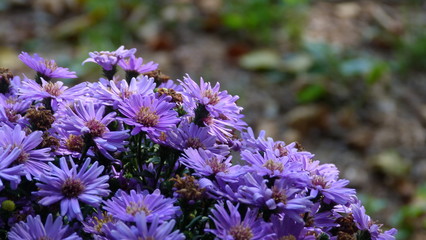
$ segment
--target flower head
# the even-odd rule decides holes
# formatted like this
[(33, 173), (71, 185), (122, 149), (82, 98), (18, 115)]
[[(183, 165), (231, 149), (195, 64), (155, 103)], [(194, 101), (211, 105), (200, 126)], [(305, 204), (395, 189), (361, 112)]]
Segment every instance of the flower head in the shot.
[(231, 160), (233, 156), (225, 157), (211, 152), (202, 148), (198, 149), (189, 148), (184, 150), (185, 155), (178, 160), (184, 165), (195, 170), (195, 175), (208, 177), (209, 176), (215, 176), (220, 178), (226, 181), (235, 181), (240, 175), (244, 174), (244, 171), (241, 171), (241, 165), (232, 165)]
[(24, 166), (21, 164), (15, 165), (11, 164), (20, 156), (21, 150), (18, 148), (13, 148), (13, 150), (11, 146), (6, 147), (8, 148), (0, 148), (0, 191), (4, 189), (4, 186), (2, 180), (3, 179), (10, 181), (12, 189), (16, 189), (17, 185), (20, 183), (22, 174), (23, 175), (25, 175)]
[(79, 140), (83, 139), (86, 140), (83, 144), (91, 144), (106, 157), (111, 160), (115, 160), (114, 159), (109, 152), (124, 151), (124, 145), (128, 143), (125, 141), (128, 137), (127, 130), (119, 131), (113, 131), (109, 130), (108, 125), (115, 120), (116, 113), (112, 112), (104, 116), (105, 112), (105, 106), (96, 105), (92, 102), (88, 102), (84, 103), (80, 101), (74, 103), (73, 109), (68, 107), (66, 112), (69, 115), (63, 119), (59, 127), (63, 129), (70, 134), (67, 142), (71, 144), (73, 140), (77, 144)]
[(38, 55), (39, 54), (35, 54), (32, 56), (25, 52), (23, 52), (19, 55), (19, 59), (23, 62), (29, 67), (36, 71), (39, 76), (47, 80), (49, 80), (53, 78), (75, 78), (77, 77), (75, 72), (71, 72), (68, 68), (58, 67), (55, 61), (53, 60), (46, 60)]
[(127, 72), (130, 72), (135, 73), (136, 76), (140, 74), (141, 74), (156, 70), (158, 68), (158, 64), (151, 61), (145, 64), (143, 64), (143, 58), (139, 57), (140, 58), (136, 58), (134, 55), (130, 55), (129, 59), (121, 59), (118, 61), (118, 65), (124, 70)]
[(116, 194), (111, 200), (107, 200), (105, 203), (104, 209), (114, 216), (114, 217), (123, 221), (136, 221), (135, 216), (139, 213), (144, 212), (146, 216), (146, 221), (151, 222), (158, 216), (160, 221), (165, 221), (170, 219), (177, 215), (179, 211), (179, 207), (173, 206), (175, 200), (170, 198), (166, 198), (162, 195), (158, 189), (151, 194), (146, 191), (138, 193), (134, 190), (130, 190), (130, 195), (123, 191), (119, 190)]
[(76, 233), (72, 233), (69, 231), (67, 226), (63, 226), (62, 219), (61, 217), (57, 217), (53, 222), (52, 214), (49, 214), (46, 220), (45, 224), (43, 224), (39, 215), (35, 217), (29, 215), (26, 220), (26, 222), (22, 221), (14, 225), (8, 235), (9, 240), (23, 240), (21, 239), (30, 240), (43, 240), (54, 239), (73, 240), (77, 240), (81, 239)]
[(105, 70), (109, 71), (113, 69), (117, 64), (120, 59), (126, 58), (132, 56), (136, 51), (135, 47), (129, 50), (125, 49), (124, 50), (124, 46), (120, 46), (117, 50), (110, 52), (111, 51), (91, 52), (89, 54), (90, 58), (86, 59), (83, 63), (83, 64), (87, 62), (92, 62), (96, 63), (102, 67)]
[(216, 144), (217, 137), (209, 133), (209, 129), (206, 127), (198, 127), (194, 122), (189, 123), (186, 121), (180, 121), (179, 127), (167, 132), (167, 144), (178, 150), (182, 150), (190, 148), (197, 149), (199, 148), (207, 150), (217, 154), (226, 155), (229, 153), (229, 147), (224, 144)]
[[(27, 78), (23, 81), (22, 85), (23, 85), (18, 94), (22, 96), (22, 98), (26, 99), (30, 99), (33, 101), (40, 101), (44, 99), (51, 99), (45, 104), (50, 104), (52, 109), (55, 111), (59, 109), (59, 107), (66, 105), (67, 102), (73, 101), (81, 98), (86, 93), (87, 87), (86, 89), (87, 83), (80, 83), (73, 87), (69, 88), (63, 85), (63, 82), (59, 81), (55, 82), (48, 82), (41, 78), (41, 85), (33, 80)], [(45, 106), (48, 108), (50, 106)]]
[(236, 105), (236, 101), (239, 97), (230, 95), (225, 91), (219, 91), (220, 86), (218, 82), (213, 88), (211, 84), (206, 82), (201, 78), (199, 85), (195, 82), (187, 75), (181, 83), (184, 89), (183, 93), (186, 97), (184, 101), (185, 110), (192, 116), (194, 117), (194, 121), (197, 125), (209, 127), (211, 134), (217, 136), (218, 139), (223, 142), (227, 142), (232, 136), (233, 129), (241, 130), (245, 128), (246, 123), (242, 121), (243, 114), (241, 114), (242, 108)]
[(215, 229), (205, 229), (205, 230), (214, 234), (220, 239), (227, 239), (242, 240), (251, 239), (249, 240), (263, 239), (269, 234), (268, 230), (270, 225), (257, 217), (257, 210), (252, 210), (248, 208), (243, 220), (240, 213), (238, 210), (239, 204), (235, 206), (229, 201), (226, 202), (228, 212), (225, 208), (223, 203), (216, 204), (214, 209), (210, 211), (212, 212), (211, 217), (215, 225)]
[(88, 157), (79, 170), (77, 165), (73, 162), (72, 158), (68, 158), (72, 168), (69, 168), (65, 157), (60, 159), (60, 168), (50, 163), (52, 170), (47, 172), (39, 177), (40, 183), (37, 183), (37, 187), (41, 190), (33, 193), (41, 198), (39, 203), (43, 205), (47, 206), (60, 201), (61, 213), (62, 217), (66, 215), (71, 219), (76, 218), (82, 222), (83, 218), (79, 202), (82, 202), (92, 206), (97, 207), (102, 202), (102, 198), (108, 195), (110, 191), (108, 188), (109, 186), (107, 182), (109, 178), (108, 176), (99, 176), (102, 172), (104, 168), (103, 166), (98, 166), (98, 162), (93, 163), (89, 168), (90, 160)]
[(40, 131), (35, 131), (26, 136), (26, 133), (22, 129), (20, 125), (17, 125), (13, 128), (8, 127), (10, 126), (4, 125), (0, 130), (0, 147), (6, 148), (10, 147), (14, 148), (15, 147), (20, 149), (21, 151), (19, 155), (14, 162), (17, 164), (23, 164), (25, 172), (26, 177), (30, 180), (32, 176), (38, 177), (45, 171), (50, 169), (49, 165), (45, 162), (47, 162), (55, 160), (50, 156), (50, 148), (35, 149), (43, 140), (42, 137), (43, 133)]
[(180, 230), (173, 231), (174, 226), (176, 222), (172, 220), (168, 222), (161, 222), (158, 215), (155, 216), (152, 221), (147, 221), (146, 213), (142, 212), (135, 215), (135, 220), (136, 226), (132, 226), (130, 227), (122, 222), (117, 222), (115, 230), (110, 231), (113, 239), (118, 240), (126, 239), (129, 240), (152, 239), (165, 240), (184, 240), (186, 236), (178, 231)]
[(166, 96), (162, 96), (158, 99), (153, 95), (144, 96), (137, 94), (138, 95), (133, 95), (128, 99), (124, 101), (120, 106), (120, 112), (127, 118), (122, 118), (123, 122), (134, 127), (131, 134), (135, 135), (141, 131), (146, 132), (151, 136), (155, 138), (160, 136), (161, 132), (167, 131), (181, 120), (177, 117), (177, 112), (173, 110), (174, 104), (169, 102), (170, 97)]
[(106, 84), (102, 82), (99, 82), (94, 89), (96, 92), (95, 97), (100, 100), (105, 101), (104, 104), (108, 105), (112, 105), (116, 110), (119, 104), (124, 100), (135, 94), (139, 94), (145, 96), (153, 93), (156, 86), (153, 79), (146, 76), (140, 76), (132, 79), (129, 84), (126, 80), (122, 80), (118, 82), (111, 80)]

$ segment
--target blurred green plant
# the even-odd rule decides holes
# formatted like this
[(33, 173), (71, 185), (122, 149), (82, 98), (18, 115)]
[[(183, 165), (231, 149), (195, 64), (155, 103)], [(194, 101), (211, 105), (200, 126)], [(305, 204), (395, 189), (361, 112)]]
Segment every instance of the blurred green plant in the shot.
[[(404, 240), (405, 239), (412, 239), (417, 231), (422, 230), (423, 237), (426, 231), (426, 184), (424, 183), (419, 185), (413, 197), (413, 200), (411, 204), (401, 207), (395, 215), (390, 219), (390, 223), (398, 228), (398, 239)], [(421, 236), (421, 234), (418, 235)]]
[(255, 43), (264, 44), (262, 45), (276, 43), (276, 32), (283, 30), (291, 43), (296, 45), (301, 42), (302, 35), (306, 11), (309, 1), (307, 0), (236, 0), (234, 1), (225, 1), (221, 15), (222, 22), (224, 26), (233, 32), (233, 34), (238, 33), (242, 39), (251, 40)]

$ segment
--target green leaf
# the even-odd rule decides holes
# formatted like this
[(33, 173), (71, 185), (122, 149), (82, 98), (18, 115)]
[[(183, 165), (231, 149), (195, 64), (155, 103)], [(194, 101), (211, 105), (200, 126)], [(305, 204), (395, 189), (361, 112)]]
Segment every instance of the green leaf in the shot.
[(307, 86), (298, 92), (297, 96), (297, 100), (302, 103), (307, 103), (315, 101), (320, 99), (324, 97), (326, 94), (327, 93), (325, 88), (320, 84), (312, 84)]

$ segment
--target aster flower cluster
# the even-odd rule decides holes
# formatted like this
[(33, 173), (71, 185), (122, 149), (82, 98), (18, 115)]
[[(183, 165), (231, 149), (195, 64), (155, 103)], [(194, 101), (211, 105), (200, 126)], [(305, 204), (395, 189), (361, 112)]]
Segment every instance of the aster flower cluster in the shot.
[[(127, 50), (123, 46), (114, 51), (91, 52), (85, 62), (99, 64), (105, 77), (96, 82), (84, 82), (69, 88), (58, 79), (77, 77), (75, 73), (35, 54), (22, 53), (19, 58), (36, 72), (34, 79), (5, 74), (0, 99), (0, 239), (158, 239), (162, 240), (183, 239), (222, 239), (233, 240), (268, 239), (272, 240), (315, 239), (358, 239), (395, 239), (396, 229), (385, 230), (368, 216), (354, 189), (348, 187), (349, 181), (339, 178), (339, 171), (334, 164), (322, 164), (309, 152), (302, 149), (298, 143), (287, 143), (267, 137), (264, 130), (257, 136), (245, 122), (241, 107), (237, 105), (238, 98), (221, 89), (219, 83), (212, 85), (201, 78), (199, 83), (186, 74), (182, 80), (172, 80), (157, 69), (158, 64), (151, 62), (143, 64), (143, 59), (136, 56), (136, 49)], [(124, 73), (124, 78), (120, 78), (120, 68)]]

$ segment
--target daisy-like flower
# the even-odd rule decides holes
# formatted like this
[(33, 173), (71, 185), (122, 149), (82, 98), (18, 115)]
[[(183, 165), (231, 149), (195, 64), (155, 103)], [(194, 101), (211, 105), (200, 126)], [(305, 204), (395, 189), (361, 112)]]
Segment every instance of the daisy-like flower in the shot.
[(75, 72), (71, 72), (68, 68), (58, 67), (54, 60), (46, 60), (37, 54), (35, 54), (32, 56), (25, 52), (23, 52), (19, 55), (19, 59), (23, 62), (29, 67), (36, 71), (38, 76), (37, 79), (42, 78), (48, 81), (53, 78), (77, 78), (76, 74)]
[(127, 58), (131, 56), (136, 52), (136, 48), (129, 49), (131, 50), (124, 49), (124, 46), (120, 46), (117, 50), (110, 52), (111, 51), (90, 52), (89, 54), (90, 58), (86, 59), (83, 63), (90, 62), (96, 63), (101, 66), (104, 70), (109, 71), (113, 70), (121, 58), (122, 59)]
[(232, 136), (233, 129), (241, 130), (245, 128), (246, 124), (242, 119), (243, 115), (241, 114), (242, 108), (236, 105), (236, 101), (239, 97), (230, 95), (225, 91), (219, 91), (220, 85), (218, 82), (213, 88), (208, 82), (205, 82), (201, 77), (199, 85), (195, 82), (187, 75), (181, 83), (184, 89), (183, 93), (186, 97), (184, 100), (184, 105), (185, 109), (190, 115), (194, 117), (194, 121), (197, 125), (209, 127), (211, 134), (217, 136), (220, 141), (224, 142), (228, 142)]
[(215, 229), (205, 229), (205, 231), (213, 233), (218, 239), (249, 239), (251, 240), (264, 239), (272, 234), (269, 233), (270, 224), (263, 221), (257, 217), (257, 210), (252, 210), (248, 208), (243, 220), (240, 213), (238, 210), (239, 204), (235, 206), (229, 201), (226, 202), (228, 212), (225, 208), (223, 202), (216, 204), (214, 209), (211, 210), (212, 215), (209, 215), (213, 221), (215, 225)]
[(194, 175), (198, 176), (203, 177), (215, 176), (226, 181), (234, 181), (241, 175), (245, 173), (245, 172), (241, 170), (241, 165), (232, 165), (231, 160), (233, 156), (225, 157), (221, 155), (215, 154), (207, 150), (201, 149), (196, 149), (190, 148), (184, 150), (184, 156), (178, 159), (181, 163), (189, 168), (194, 169), (195, 171)]
[[(86, 93), (87, 89), (87, 83), (81, 83), (69, 88), (60, 81), (54, 82), (48, 82), (41, 78), (41, 85), (33, 80), (26, 78), (22, 83), (22, 88), (20, 89), (18, 94), (22, 96), (22, 98), (26, 99), (30, 99), (33, 101), (40, 101), (44, 99), (50, 99), (50, 101), (44, 104), (50, 104), (52, 109), (55, 111), (59, 109), (60, 106), (64, 106), (67, 102), (77, 100), (81, 98)], [(46, 108), (50, 108), (47, 105)]]
[(173, 218), (180, 212), (179, 207), (173, 206), (175, 199), (169, 198), (165, 198), (160, 192), (157, 188), (151, 195), (146, 191), (138, 193), (134, 190), (130, 190), (130, 195), (121, 190), (118, 191), (112, 199), (105, 202), (104, 210), (105, 210), (114, 216), (114, 217), (123, 221), (128, 221), (135, 222), (136, 220), (135, 216), (139, 213), (144, 212), (146, 216), (146, 221), (153, 222), (157, 216), (161, 222), (166, 221)]
[(131, 55), (130, 58), (126, 59), (121, 59), (118, 61), (118, 65), (126, 72), (126, 79), (131, 79), (140, 75), (141, 74), (156, 70), (158, 68), (158, 64), (151, 61), (145, 64), (143, 64), (143, 58), (140, 58), (142, 57), (137, 58), (133, 55)]
[(124, 100), (129, 98), (131, 95), (138, 94), (145, 96), (153, 93), (156, 86), (153, 78), (149, 78), (146, 76), (140, 76), (132, 79), (131, 80), (129, 85), (126, 80), (122, 80), (118, 82), (112, 80), (104, 84), (103, 82), (99, 82), (94, 88), (96, 92), (95, 97), (100, 100), (105, 102), (104, 104), (108, 105), (112, 105), (116, 110), (119, 104)]
[(11, 187), (12, 189), (16, 189), (17, 185), (20, 183), (22, 174), (23, 175), (25, 175), (24, 167), (22, 164), (14, 165), (16, 166), (11, 166), (14, 161), (18, 158), (21, 152), (22, 151), (18, 148), (13, 148), (13, 151), (11, 146), (6, 147), (8, 148), (0, 148), (0, 191), (4, 189), (4, 185), (3, 184), (2, 179), (7, 180), (11, 183)]
[[(105, 106), (96, 105), (92, 102), (86, 102), (76, 101), (72, 110), (68, 106), (66, 111), (68, 116), (64, 118), (59, 126), (73, 136), (74, 134), (76, 141), (79, 135), (84, 139), (89, 140), (89, 143), (95, 145), (97, 150), (98, 150), (106, 157), (111, 160), (115, 158), (108, 152), (125, 151), (124, 145), (128, 142), (124, 140), (128, 138), (128, 130), (118, 131), (110, 131), (107, 126), (115, 120), (116, 113), (112, 112), (104, 116), (105, 112)], [(87, 140), (84, 144), (88, 144)]]
[(238, 189), (239, 201), (241, 202), (261, 208), (270, 210), (279, 213), (284, 213), (296, 221), (303, 222), (303, 220), (300, 215), (308, 211), (312, 204), (309, 197), (299, 196), (301, 192), (301, 189), (295, 188), (285, 179), (276, 179), (272, 187), (267, 186), (268, 181), (259, 175), (249, 173), (244, 176), (246, 182)]
[(275, 233), (273, 237), (269, 238), (272, 240), (293, 239), (302, 239), (300, 238), (299, 237), (304, 227), (304, 223), (302, 222), (297, 222), (285, 215), (284, 216), (276, 215), (271, 216), (272, 230)]
[(394, 240), (397, 233), (397, 229), (392, 229), (385, 232), (381, 229), (381, 225), (375, 224), (370, 217), (366, 213), (365, 209), (362, 205), (360, 201), (352, 204), (348, 208), (341, 206), (345, 211), (343, 214), (343, 218), (348, 218), (352, 219), (356, 226), (361, 232), (357, 234), (362, 234), (368, 236), (373, 240)]
[(277, 157), (272, 150), (268, 149), (263, 154), (259, 153), (253, 153), (248, 150), (244, 150), (241, 154), (242, 160), (246, 161), (250, 166), (251, 171), (256, 172), (262, 175), (268, 175), (272, 177), (281, 176), (286, 176), (291, 173), (296, 173), (302, 171), (302, 164), (298, 162), (294, 162), (290, 161), (288, 157)]
[(20, 125), (17, 125), (13, 128), (6, 125), (0, 128), (0, 147), (6, 148), (10, 147), (15, 148), (19, 148), (21, 151), (19, 155), (14, 162), (17, 164), (23, 164), (24, 166), (25, 174), (27, 179), (31, 181), (31, 176), (36, 177), (40, 175), (45, 171), (50, 169), (49, 165), (45, 162), (53, 161), (54, 160), (50, 155), (51, 148), (34, 149), (43, 141), (42, 137), (43, 133), (40, 131), (35, 131), (26, 136), (26, 133), (22, 129)]
[(26, 222), (22, 221), (14, 225), (8, 235), (9, 240), (38, 240), (51, 239), (74, 240), (80, 240), (81, 238), (75, 233), (70, 232), (67, 226), (63, 226), (62, 219), (61, 217), (57, 217), (54, 221), (52, 215), (53, 214), (49, 214), (46, 220), (45, 224), (43, 224), (39, 215), (35, 217), (31, 216), (32, 215), (27, 216)]
[(151, 138), (158, 138), (161, 134), (161, 132), (165, 132), (169, 130), (181, 120), (177, 116), (177, 112), (173, 110), (175, 103), (169, 103), (170, 97), (164, 95), (159, 97), (158, 99), (153, 95), (144, 96), (139, 94), (131, 96), (120, 105), (120, 112), (127, 118), (121, 118), (125, 124), (135, 126), (131, 132), (132, 135), (135, 135), (142, 131), (148, 133)]
[(48, 206), (57, 202), (60, 201), (61, 215), (63, 216), (67, 215), (71, 219), (76, 218), (82, 222), (83, 218), (79, 202), (85, 203), (91, 206), (98, 207), (102, 201), (102, 197), (108, 196), (110, 190), (108, 190), (108, 176), (99, 176), (102, 172), (104, 168), (103, 166), (98, 166), (98, 162), (93, 163), (89, 168), (90, 160), (88, 157), (79, 170), (77, 170), (78, 166), (73, 162), (72, 158), (68, 158), (71, 165), (71, 170), (68, 166), (66, 159), (64, 157), (60, 159), (60, 168), (50, 163), (52, 170), (40, 176), (37, 185), (40, 191), (32, 193), (41, 198), (39, 203), (45, 206)]
[(111, 234), (114, 240), (120, 240), (124, 239), (129, 240), (152, 239), (161, 240), (184, 240), (186, 236), (178, 231), (180, 230), (173, 231), (175, 220), (171, 220), (167, 222), (160, 222), (158, 214), (149, 225), (147, 220), (146, 215), (143, 211), (135, 216), (135, 220), (136, 226), (129, 226), (122, 222), (116, 223), (116, 229), (111, 231)]
[(355, 189), (345, 187), (349, 184), (349, 181), (345, 179), (338, 179), (339, 172), (336, 167), (332, 164), (323, 164), (317, 166), (313, 169), (310, 169), (310, 175), (311, 183), (309, 187), (311, 188), (311, 193), (313, 196), (321, 194), (325, 197), (323, 201), (327, 203), (334, 202), (338, 204), (345, 204), (351, 201), (356, 194)]
[(189, 123), (186, 121), (181, 121), (179, 127), (167, 132), (167, 138), (166, 140), (167, 144), (174, 148), (182, 151), (189, 148), (197, 149), (199, 148), (207, 150), (217, 154), (226, 155), (229, 153), (229, 146), (222, 144), (217, 144), (216, 142), (217, 138), (209, 133), (209, 129), (206, 127), (200, 127), (193, 123)]

